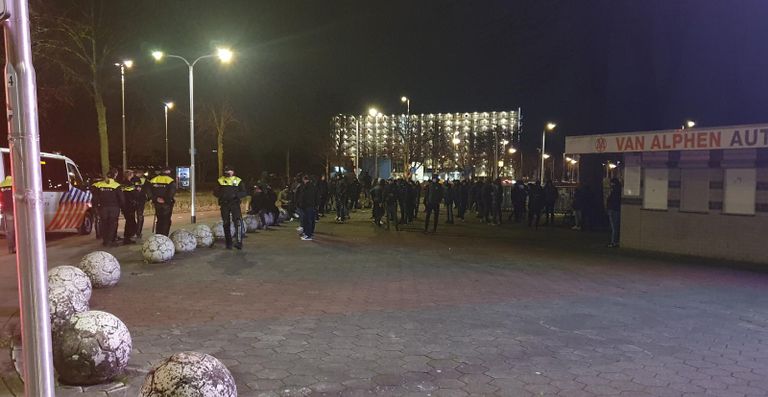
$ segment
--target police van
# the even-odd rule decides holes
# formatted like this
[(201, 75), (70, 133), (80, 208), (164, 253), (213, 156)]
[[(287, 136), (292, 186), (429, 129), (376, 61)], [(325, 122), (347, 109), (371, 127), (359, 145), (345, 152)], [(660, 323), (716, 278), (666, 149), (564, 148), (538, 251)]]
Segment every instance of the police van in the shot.
[[(92, 196), (85, 183), (76, 164), (70, 158), (57, 154), (41, 153), (40, 163), (43, 188), (44, 218), (47, 231), (76, 231), (83, 235), (90, 234), (94, 224), (95, 217), (91, 202)], [(11, 172), (9, 149), (3, 147), (0, 151), (0, 181)], [(5, 231), (5, 221), (1, 230)]]

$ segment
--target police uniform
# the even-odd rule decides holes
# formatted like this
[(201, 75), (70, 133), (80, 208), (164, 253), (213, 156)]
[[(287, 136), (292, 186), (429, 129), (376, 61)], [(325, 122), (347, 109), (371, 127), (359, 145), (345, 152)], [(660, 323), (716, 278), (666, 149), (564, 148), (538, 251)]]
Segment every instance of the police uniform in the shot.
[(136, 219), (135, 237), (141, 238), (144, 225), (144, 212), (147, 199), (147, 193), (149, 189), (147, 189), (147, 179), (143, 176), (134, 176), (130, 181), (134, 186), (137, 193), (135, 197), (136, 201), (135, 203)]
[(9, 174), (0, 184), (0, 203), (4, 222), (9, 253), (15, 253), (15, 235), (14, 212), (14, 206), (12, 190), (12, 178)]
[(125, 195), (125, 205), (123, 209), (124, 216), (126, 220), (125, 225), (124, 237), (126, 243), (131, 243), (130, 239), (135, 236), (140, 238), (143, 225), (143, 213), (146, 200), (146, 194), (144, 190), (146, 179), (142, 177), (132, 177), (127, 184), (123, 185), (122, 189)]
[(244, 184), (240, 177), (234, 176), (222, 176), (218, 178), (216, 187), (213, 194), (218, 198), (227, 248), (231, 248), (233, 243), (230, 226), (233, 222), (235, 226), (234, 246), (240, 250), (242, 247), (242, 229), (241, 225), (242, 221), (242, 217), (240, 205), (241, 199), (247, 196)]
[(93, 200), (95, 205), (98, 210), (101, 223), (101, 232), (103, 245), (107, 246), (112, 244), (116, 236), (119, 214), (125, 203), (122, 186), (112, 178), (107, 179), (97, 182), (92, 185), (93, 189)]
[(149, 181), (149, 185), (151, 192), (152, 202), (154, 206), (157, 222), (155, 229), (156, 233), (168, 236), (170, 231), (173, 206), (175, 201), (174, 198), (176, 191), (176, 184), (173, 178), (165, 174), (161, 174), (156, 176)]

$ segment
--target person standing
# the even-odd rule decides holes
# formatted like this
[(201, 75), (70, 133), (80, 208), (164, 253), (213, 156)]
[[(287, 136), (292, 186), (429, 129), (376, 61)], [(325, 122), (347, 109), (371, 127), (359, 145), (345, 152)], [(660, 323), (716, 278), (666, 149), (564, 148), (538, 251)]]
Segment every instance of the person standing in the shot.
[(124, 208), (125, 202), (123, 191), (120, 184), (114, 180), (119, 172), (113, 168), (104, 176), (104, 179), (93, 184), (93, 198), (94, 204), (98, 211), (101, 219), (101, 228), (102, 242), (103, 246), (117, 246), (118, 244), (115, 240), (117, 232), (118, 220), (121, 208)]
[(613, 248), (618, 248), (620, 241), (620, 221), (621, 203), (622, 187), (620, 181), (616, 178), (612, 178), (610, 181), (610, 191), (606, 203), (606, 208), (608, 213), (611, 229), (611, 240), (608, 247)]
[(468, 203), (469, 188), (467, 180), (463, 179), (456, 187), (457, 197), (457, 213), (458, 217), (462, 222), (465, 221), (465, 214), (467, 209)]
[[(230, 166), (224, 166), (224, 175), (218, 178), (216, 186), (214, 190), (214, 196), (218, 198), (218, 202), (223, 223), (223, 229), (225, 237), (226, 249), (232, 249), (234, 236), (234, 247), (239, 250), (242, 249), (242, 226), (241, 228), (242, 215), (240, 206), (242, 198), (246, 197), (247, 193), (243, 182), (241, 178), (235, 176), (234, 168)], [(231, 224), (234, 224), (235, 235), (232, 236)]]
[(514, 214), (514, 221), (517, 223), (521, 222), (524, 218), (525, 211), (525, 207), (527, 194), (525, 186), (521, 181), (516, 181), (512, 188), (511, 197), (513, 208), (513, 214), (509, 214), (511, 219)]
[(334, 199), (336, 206), (336, 215), (337, 213), (336, 222), (339, 223), (343, 223), (349, 218), (347, 205), (348, 201), (348, 186), (345, 180), (342, 175), (338, 175), (337, 178), (334, 191), (335, 195)]
[(455, 188), (453, 183), (450, 180), (446, 182), (444, 202), (445, 202), (446, 216), (446, 224), (454, 224), (454, 216), (453, 211), (456, 192), (457, 189)]
[(490, 218), (493, 193), (493, 187), (490, 181), (487, 178), (483, 183), (480, 191), (481, 195), (481, 212), (481, 222), (489, 224), (491, 220)]
[(543, 193), (544, 197), (544, 206), (545, 226), (548, 225), (554, 224), (554, 217), (555, 205), (558, 198), (558, 191), (551, 180), (547, 180), (546, 184), (545, 184)]
[(317, 189), (316, 187), (308, 175), (304, 175), (302, 181), (303, 182), (298, 199), (299, 199), (299, 206), (302, 212), (302, 221), (303, 235), (301, 236), (301, 240), (306, 241), (312, 241), (314, 234), (316, 222), (316, 208), (318, 204), (317, 201)]
[(319, 198), (318, 209), (318, 216), (324, 217), (327, 210), (327, 206), (329, 195), (329, 185), (325, 175), (322, 175), (318, 183), (318, 194)]
[(0, 205), (2, 205), (2, 216), (4, 221), (6, 236), (8, 247), (8, 252), (11, 254), (16, 253), (14, 211), (14, 206), (12, 188), (12, 175), (7, 175), (1, 183), (0, 181), (0, 192), (1, 198)]
[(385, 181), (382, 179), (380, 179), (375, 187), (372, 188), (370, 192), (372, 203), (372, 213), (374, 221), (373, 221), (377, 226), (381, 226), (381, 219), (384, 214), (384, 199)]
[(167, 167), (163, 169), (162, 173), (152, 178), (149, 182), (150, 193), (155, 212), (156, 219), (155, 232), (162, 235), (168, 236), (170, 231), (172, 220), (171, 221), (177, 186), (175, 181), (171, 176), (171, 170)]
[(440, 185), (438, 176), (436, 174), (427, 186), (425, 190), (424, 202), (425, 206), (425, 221), (424, 232), (426, 233), (428, 230), (431, 215), (434, 215), (433, 233), (435, 233), (439, 219), (440, 209), (440, 205), (444, 197), (443, 187)]
[(503, 186), (500, 178), (498, 178), (493, 182), (492, 189), (492, 194), (491, 205), (493, 224), (496, 225), (502, 225), (502, 215), (503, 193)]
[(134, 172), (134, 175), (130, 182), (140, 194), (137, 194), (135, 198), (137, 200), (135, 209), (136, 211), (136, 220), (135, 237), (141, 240), (144, 224), (144, 214), (146, 203), (148, 199), (147, 193), (149, 190), (147, 187), (148, 183), (143, 171), (139, 170)]
[(528, 202), (528, 227), (534, 225), (535, 220), (535, 226), (537, 229), (539, 225), (544, 198), (543, 197), (543, 190), (541, 186), (537, 183), (529, 183)]
[(394, 223), (397, 231), (400, 231), (399, 227), (397, 214), (398, 202), (398, 187), (395, 181), (390, 180), (384, 187), (384, 199), (386, 211), (387, 226), (387, 230), (389, 230), (391, 224)]
[(131, 170), (127, 170), (124, 172), (125, 184), (121, 186), (124, 197), (124, 203), (122, 210), (125, 221), (123, 239), (123, 244), (126, 245), (133, 244), (136, 242), (131, 238), (137, 233), (137, 210), (140, 200), (138, 196), (143, 196), (143, 192), (141, 190), (141, 186), (137, 187), (132, 183), (135, 173)]
[(574, 216), (574, 225), (571, 230), (581, 230), (583, 217), (582, 216), (582, 212), (584, 205), (585, 197), (585, 193), (584, 186), (579, 183), (574, 191), (573, 195), (572, 208)]

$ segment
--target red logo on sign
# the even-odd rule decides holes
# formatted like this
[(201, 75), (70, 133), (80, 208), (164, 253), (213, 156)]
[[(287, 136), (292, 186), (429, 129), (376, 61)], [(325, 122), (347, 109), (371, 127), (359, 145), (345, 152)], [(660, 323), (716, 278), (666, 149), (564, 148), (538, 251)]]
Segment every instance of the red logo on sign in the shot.
[(601, 137), (597, 139), (595, 146), (596, 151), (599, 152), (604, 152), (607, 148), (607, 143), (605, 139)]

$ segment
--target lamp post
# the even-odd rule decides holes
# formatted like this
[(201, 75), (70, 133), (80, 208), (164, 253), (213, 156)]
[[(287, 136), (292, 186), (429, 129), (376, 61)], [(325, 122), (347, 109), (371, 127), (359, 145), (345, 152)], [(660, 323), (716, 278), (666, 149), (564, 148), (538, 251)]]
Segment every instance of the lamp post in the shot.
[(196, 217), (195, 206), (196, 202), (195, 193), (196, 189), (195, 176), (195, 157), (194, 134), (194, 67), (200, 60), (208, 58), (218, 57), (221, 62), (225, 64), (231, 62), (234, 55), (230, 49), (223, 48), (219, 48), (215, 54), (211, 54), (200, 56), (191, 62), (182, 56), (167, 54), (161, 51), (156, 51), (152, 52), (152, 56), (159, 62), (165, 57), (180, 59), (188, 66), (189, 72), (189, 96), (190, 118), (190, 181), (191, 203), (191, 223), (196, 223)]
[(544, 176), (545, 168), (544, 163), (546, 152), (545, 154), (546, 142), (546, 132), (555, 130), (556, 124), (549, 121), (545, 127), (542, 133), (542, 139), (541, 162), (541, 171), (539, 177), (539, 184), (543, 184), (544, 180)]
[(403, 135), (403, 149), (404, 171), (404, 178), (410, 175), (411, 168), (410, 165), (410, 152), (409, 144), (410, 130), (409, 126), (410, 120), (410, 100), (407, 96), (402, 96), (400, 101), (406, 105), (406, 117), (404, 125), (405, 131)]
[(125, 69), (131, 69), (133, 65), (133, 60), (125, 60), (119, 63), (115, 63), (115, 66), (119, 67), (121, 76), (121, 91), (122, 113), (122, 169), (124, 172), (127, 168), (126, 141), (126, 123), (125, 100)]
[(369, 113), (374, 119), (374, 177), (374, 181), (378, 182), (379, 177), (378, 166), (378, 156), (377, 152), (378, 140), (378, 119), (381, 114), (376, 108), (369, 109)]
[(692, 120), (687, 120), (683, 126), (682, 127), (683, 130), (687, 128), (689, 129), (695, 127), (696, 123)]
[(164, 103), (165, 129), (165, 167), (169, 167), (169, 157), (168, 136), (168, 112), (174, 108), (174, 102), (167, 102)]

